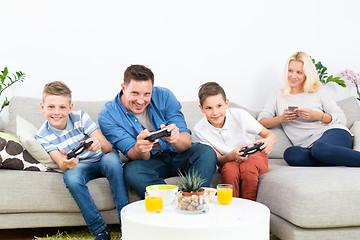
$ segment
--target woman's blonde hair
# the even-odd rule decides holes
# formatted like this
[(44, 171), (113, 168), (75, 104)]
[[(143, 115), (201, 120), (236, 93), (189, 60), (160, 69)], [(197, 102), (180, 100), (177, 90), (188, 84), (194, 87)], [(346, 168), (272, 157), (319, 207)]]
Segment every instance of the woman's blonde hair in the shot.
[(306, 93), (311, 93), (316, 92), (321, 86), (322, 88), (322, 84), (319, 79), (317, 71), (314, 64), (313, 63), (310, 56), (307, 53), (303, 52), (297, 52), (294, 54), (287, 60), (285, 68), (283, 92), (284, 97), (288, 94), (290, 93), (290, 87), (288, 79), (288, 73), (289, 65), (290, 61), (298, 61), (303, 63), (303, 73), (305, 74), (304, 91)]

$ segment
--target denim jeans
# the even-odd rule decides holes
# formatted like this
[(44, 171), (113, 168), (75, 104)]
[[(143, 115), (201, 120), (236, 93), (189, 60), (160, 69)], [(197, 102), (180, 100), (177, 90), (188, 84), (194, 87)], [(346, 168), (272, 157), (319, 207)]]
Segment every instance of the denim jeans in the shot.
[(144, 199), (144, 194), (147, 186), (157, 184), (165, 184), (164, 178), (175, 176), (178, 176), (179, 169), (183, 173), (188, 171), (188, 170), (193, 168), (207, 181), (201, 186), (209, 187), (216, 169), (217, 157), (215, 152), (212, 147), (202, 144), (194, 144), (192, 147), (185, 151), (180, 153), (176, 152), (167, 151), (151, 156), (149, 160), (136, 160), (127, 162), (124, 166), (124, 174), (126, 183), (129, 188), (134, 190), (141, 199)]
[(95, 162), (80, 162), (75, 168), (67, 170), (64, 174), (63, 179), (66, 186), (79, 207), (82, 214), (91, 234), (95, 235), (105, 230), (106, 224), (101, 215), (90, 194), (86, 183), (95, 178), (105, 177), (108, 179), (113, 199), (117, 209), (117, 215), (120, 222), (120, 212), (123, 207), (128, 204), (126, 188), (124, 181), (122, 163), (120, 158), (116, 151), (111, 152), (103, 155), (99, 161)]
[(328, 129), (310, 148), (306, 148), (297, 146), (290, 147), (284, 151), (284, 158), (287, 163), (291, 166), (337, 166), (360, 167), (360, 152), (352, 149), (353, 145), (351, 134), (347, 131), (343, 129), (336, 129)]

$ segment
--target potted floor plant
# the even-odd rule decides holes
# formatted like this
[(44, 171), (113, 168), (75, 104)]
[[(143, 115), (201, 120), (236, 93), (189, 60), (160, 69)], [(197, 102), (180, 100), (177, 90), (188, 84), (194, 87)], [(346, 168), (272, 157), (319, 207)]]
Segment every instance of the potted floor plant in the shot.
[(198, 172), (193, 169), (187, 173), (183, 174), (179, 171), (179, 175), (181, 182), (180, 181), (181, 191), (177, 195), (177, 209), (179, 212), (192, 214), (197, 213), (203, 213), (208, 211), (210, 198), (207, 192), (201, 186), (206, 180), (202, 178)]

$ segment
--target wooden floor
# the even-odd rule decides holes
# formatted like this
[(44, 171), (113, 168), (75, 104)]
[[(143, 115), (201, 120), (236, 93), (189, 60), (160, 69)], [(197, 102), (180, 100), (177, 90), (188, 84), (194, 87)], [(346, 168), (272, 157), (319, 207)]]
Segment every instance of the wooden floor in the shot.
[(55, 235), (60, 229), (61, 232), (65, 231), (69, 233), (73, 231), (75, 231), (83, 229), (87, 229), (87, 227), (69, 227), (67, 228), (41, 228), (21, 229), (0, 229), (0, 240), (33, 240), (35, 236), (38, 237), (43, 237)]

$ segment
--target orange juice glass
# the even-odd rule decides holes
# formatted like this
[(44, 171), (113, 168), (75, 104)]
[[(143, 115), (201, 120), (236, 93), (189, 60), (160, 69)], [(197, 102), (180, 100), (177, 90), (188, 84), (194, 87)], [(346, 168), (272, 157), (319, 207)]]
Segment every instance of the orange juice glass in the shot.
[(233, 194), (233, 186), (230, 184), (218, 184), (217, 187), (217, 197), (219, 204), (223, 205), (227, 205), (231, 203)]
[(148, 212), (161, 212), (163, 208), (163, 201), (162, 196), (151, 196), (147, 193), (145, 193), (145, 207)]

